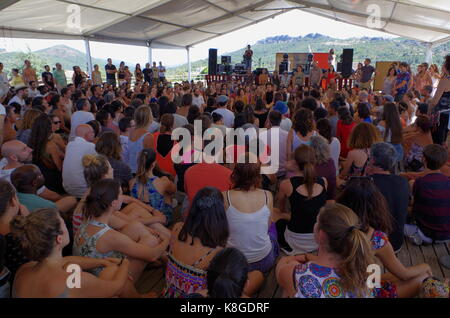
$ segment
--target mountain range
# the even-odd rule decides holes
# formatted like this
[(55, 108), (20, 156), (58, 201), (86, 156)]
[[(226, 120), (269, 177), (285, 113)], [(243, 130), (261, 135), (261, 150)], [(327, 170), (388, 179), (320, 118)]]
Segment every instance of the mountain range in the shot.
[[(342, 39), (338, 39), (316, 33), (304, 36), (294, 37), (283, 35), (262, 39), (252, 46), (254, 53), (253, 67), (265, 67), (271, 70), (275, 69), (275, 53), (310, 52), (327, 52), (333, 47), (338, 57), (344, 48), (354, 48), (354, 62), (363, 61), (367, 56), (372, 59), (373, 65), (377, 61), (392, 61), (397, 60), (409, 62), (413, 67), (425, 60), (425, 44), (420, 42), (403, 38), (393, 38), (369, 37)], [(59, 45), (32, 52), (7, 52), (0, 49), (0, 61), (4, 64), (7, 71), (14, 67), (21, 68), (25, 59), (30, 59), (40, 74), (45, 64), (53, 66), (57, 62), (61, 63), (64, 69), (70, 71), (75, 64), (83, 69), (87, 68), (85, 53), (64, 45)], [(443, 62), (444, 57), (450, 50), (450, 42), (439, 46), (434, 49), (433, 62), (439, 65)], [(167, 68), (167, 76), (169, 78), (187, 78), (187, 64)], [(208, 59), (192, 62), (193, 75), (207, 72)], [(245, 47), (240, 50), (227, 53), (218, 52), (222, 55), (229, 55), (232, 59), (232, 64), (240, 63)], [(92, 58), (93, 65), (99, 64), (102, 71), (106, 58)], [(134, 71), (134, 63), (127, 63), (132, 71)], [(121, 61), (113, 60), (114, 64), (118, 65)], [(142, 60), (141, 67), (146, 63)]]

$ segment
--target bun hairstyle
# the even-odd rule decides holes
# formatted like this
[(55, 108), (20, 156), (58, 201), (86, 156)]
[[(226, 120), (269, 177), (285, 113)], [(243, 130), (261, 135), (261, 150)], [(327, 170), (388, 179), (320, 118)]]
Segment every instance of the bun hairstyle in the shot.
[(329, 252), (337, 254), (341, 257), (342, 262), (338, 270), (341, 280), (342, 287), (348, 292), (352, 293), (359, 297), (364, 296), (368, 291), (366, 285), (368, 275), (367, 270), (368, 265), (373, 263), (373, 253), (369, 242), (365, 233), (361, 231), (358, 216), (349, 208), (340, 204), (327, 204), (320, 212), (318, 216), (318, 229), (323, 231), (328, 236), (328, 244), (327, 248)]
[(208, 293), (211, 298), (239, 298), (242, 296), (244, 288), (248, 278), (249, 265), (247, 260), (243, 253), (234, 248), (226, 248), (216, 254), (211, 262), (207, 270), (207, 281)]
[(26, 216), (17, 216), (13, 218), (10, 224), (12, 234), (20, 243), (25, 254), (30, 260), (37, 261), (42, 261), (50, 255), (54, 247), (54, 243), (57, 236), (63, 234), (60, 218), (58, 211), (54, 209), (40, 209)]
[(5, 213), (8, 207), (11, 203), (16, 194), (16, 190), (15, 189), (11, 183), (3, 179), (0, 179), (0, 217)]
[(101, 155), (85, 155), (82, 159), (82, 164), (84, 168), (84, 176), (89, 187), (90, 186), (100, 180), (108, 173), (109, 165), (108, 160), (105, 156)]
[(308, 194), (308, 200), (312, 198), (316, 175), (315, 169), (316, 161), (316, 157), (314, 149), (306, 145), (302, 145), (296, 149), (294, 155), (294, 159), (296, 163), (299, 168), (303, 173)]
[(139, 155), (138, 160), (138, 168), (136, 173), (136, 177), (139, 182), (143, 184), (147, 183), (148, 179), (146, 175), (148, 171), (152, 165), (156, 160), (156, 153), (154, 149), (149, 148), (147, 149), (143, 149)]
[(86, 219), (90, 219), (95, 217), (99, 217), (108, 210), (112, 203), (114, 201), (118, 199), (120, 192), (120, 184), (116, 180), (110, 179), (103, 179), (98, 181), (91, 186), (90, 192), (86, 199), (86, 203), (84, 207), (83, 214)]

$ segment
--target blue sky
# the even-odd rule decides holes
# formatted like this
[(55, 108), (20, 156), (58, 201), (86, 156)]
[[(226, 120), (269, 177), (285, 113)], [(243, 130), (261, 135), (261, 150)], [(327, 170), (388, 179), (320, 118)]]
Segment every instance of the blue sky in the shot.
[[(215, 48), (219, 49), (219, 55), (244, 48), (248, 44), (252, 44), (267, 37), (279, 35), (302, 36), (311, 33), (319, 33), (341, 39), (366, 36), (373, 37), (384, 37), (391, 38), (395, 36), (381, 32), (348, 24), (317, 16), (298, 10), (294, 10), (243, 29), (200, 44), (191, 49), (191, 61), (207, 58), (209, 48)], [(141, 64), (147, 62), (147, 49), (143, 47), (136, 47), (95, 42), (91, 42), (91, 52), (93, 57), (100, 58), (111, 58)], [(33, 51), (57, 45), (61, 43), (84, 52), (85, 46), (83, 41), (62, 41), (27, 39), (0, 38), (0, 47), (5, 48), (9, 51), (26, 51), (28, 47)], [(154, 61), (161, 61), (168, 66), (182, 64), (187, 61), (186, 50), (161, 50), (153, 49), (153, 57)]]

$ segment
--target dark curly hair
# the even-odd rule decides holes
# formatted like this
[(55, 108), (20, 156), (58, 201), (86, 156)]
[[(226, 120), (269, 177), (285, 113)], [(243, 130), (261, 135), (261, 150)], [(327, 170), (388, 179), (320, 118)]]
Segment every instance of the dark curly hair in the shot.
[(52, 123), (49, 116), (46, 114), (41, 114), (35, 121), (32, 127), (28, 145), (33, 151), (33, 164), (40, 164), (43, 158), (46, 151), (46, 146), (49, 141), (49, 139), (52, 134)]

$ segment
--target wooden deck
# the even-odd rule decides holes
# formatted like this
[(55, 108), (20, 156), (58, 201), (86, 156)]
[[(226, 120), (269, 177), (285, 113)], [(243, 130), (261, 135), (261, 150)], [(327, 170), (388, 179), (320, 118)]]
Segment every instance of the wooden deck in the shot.
[[(447, 269), (440, 265), (439, 258), (442, 256), (450, 254), (450, 248), (445, 244), (440, 244), (424, 246), (415, 246), (407, 239), (405, 239), (405, 243), (397, 256), (402, 263), (406, 266), (416, 265), (421, 263), (425, 263), (429, 264), (435, 277), (441, 279), (450, 278), (450, 269)], [(141, 278), (137, 283), (137, 288), (140, 293), (144, 293), (152, 291), (161, 292), (165, 286), (164, 269), (162, 268), (145, 271)], [(266, 277), (265, 283), (256, 298), (280, 298), (282, 295), (282, 289), (277, 285), (274, 268)]]

